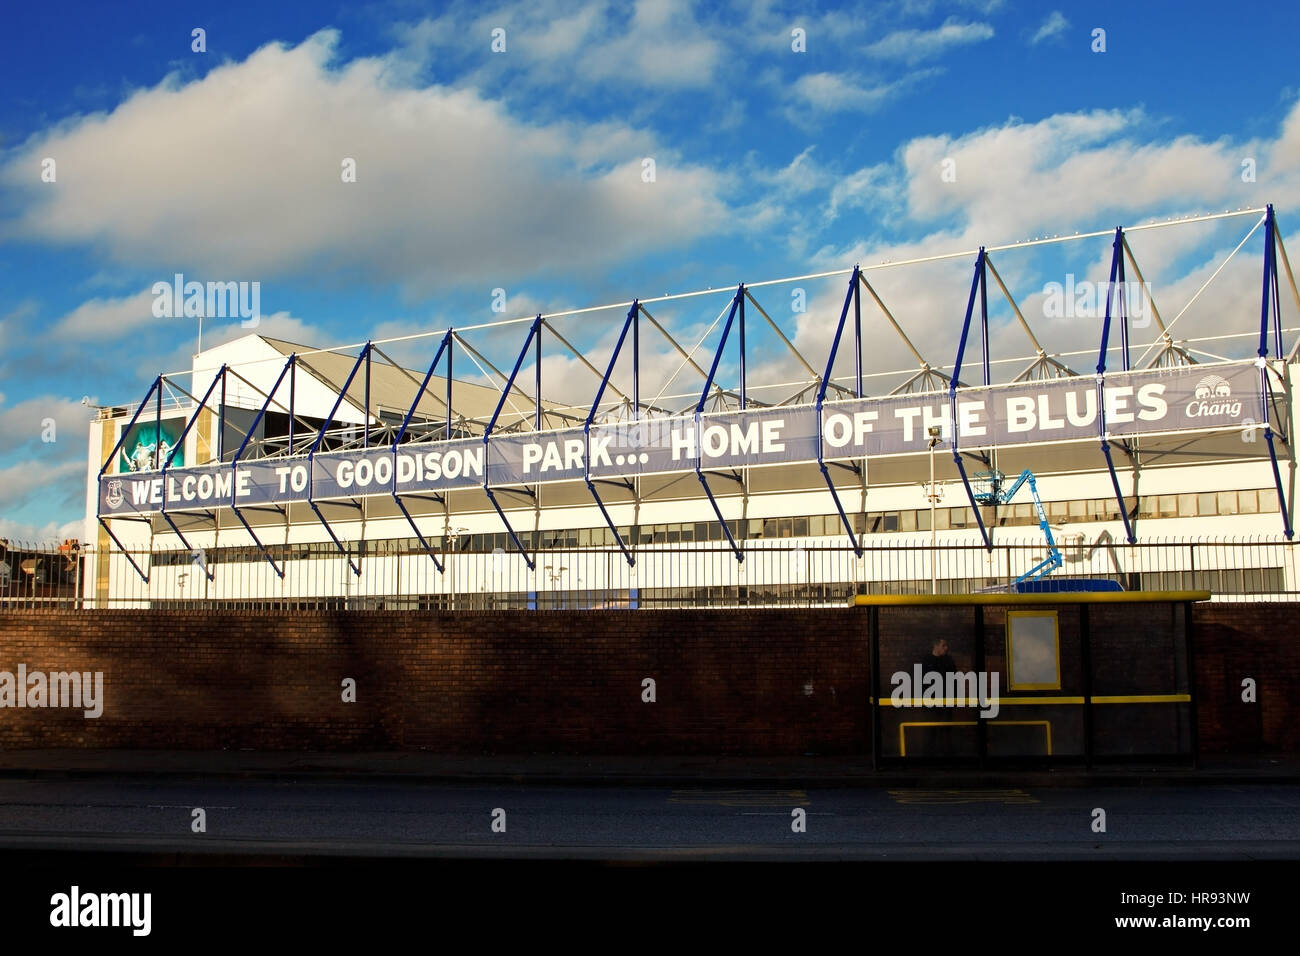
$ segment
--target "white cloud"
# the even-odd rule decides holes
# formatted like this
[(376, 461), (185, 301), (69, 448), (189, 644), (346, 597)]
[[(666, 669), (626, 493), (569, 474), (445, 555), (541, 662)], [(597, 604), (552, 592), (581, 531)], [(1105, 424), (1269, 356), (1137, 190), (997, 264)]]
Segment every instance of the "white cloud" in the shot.
[(154, 297), (148, 289), (130, 296), (115, 298), (95, 298), (84, 302), (55, 322), (51, 332), (56, 340), (69, 344), (76, 344), (89, 340), (120, 340), (139, 327), (161, 321), (153, 316), (152, 308)]
[(921, 29), (902, 29), (890, 33), (865, 49), (868, 55), (883, 59), (915, 63), (940, 56), (951, 48), (968, 45), (990, 39), (994, 36), (994, 29), (986, 23), (964, 23), (950, 17), (939, 27), (927, 30)]
[[(866, 265), (970, 250), (970, 257), (868, 272), (868, 277), (923, 355), (937, 366), (951, 364), (977, 246), (1092, 230), (1275, 202), (1287, 227), (1286, 210), (1300, 205), (1300, 104), (1294, 106), (1274, 137), (1248, 141), (1158, 136), (1158, 127), (1141, 111), (1102, 110), (1050, 116), (1031, 124), (1016, 120), (954, 136), (920, 137), (899, 146), (893, 162), (863, 168), (833, 186), (826, 204), (808, 207), (807, 219), (865, 209), (878, 237), (882, 226), (916, 239), (870, 238), (817, 251), (809, 270), (841, 268), (856, 261)], [(1062, 281), (1066, 270), (1081, 278), (1105, 283), (1112, 248), (1109, 236), (1037, 251), (1012, 249), (993, 254), (999, 270), (1048, 352), (1096, 348), (1100, 321), (1046, 319), (1041, 289), (1046, 281)], [(1177, 314), (1254, 223), (1244, 216), (1223, 222), (1129, 233), (1129, 241), (1167, 322)], [(1258, 232), (1175, 326), (1175, 338), (1247, 331), (1258, 324), (1261, 241)], [(843, 295), (843, 283), (836, 280), (810, 297), (809, 311), (798, 319), (795, 342), (806, 355), (825, 356)], [(874, 370), (915, 368), (917, 363), (867, 297), (863, 297), (864, 326), (872, 330), (867, 363)], [(1031, 356), (1032, 348), (993, 284), (989, 294), (994, 358)], [(1241, 183), (1240, 162), (1244, 155), (1258, 159), (1258, 183)], [(1134, 329), (1133, 343), (1146, 343), (1157, 334), (1153, 327)], [(945, 157), (955, 160), (956, 180), (948, 183), (941, 175)], [(1095, 364), (1095, 351), (1068, 361), (1078, 370)], [(802, 377), (794, 365), (778, 356), (773, 361), (792, 378)], [(1203, 346), (1209, 351), (1230, 354), (1239, 345)], [(1283, 324), (1298, 319), (1286, 297)], [(875, 392), (902, 379), (869, 381)], [(1009, 378), (1020, 366), (994, 367)], [(843, 354), (837, 362), (837, 374), (847, 370)]]
[(872, 81), (851, 73), (820, 72), (801, 76), (791, 84), (776, 84), (785, 103), (782, 113), (790, 122), (810, 132), (819, 129), (824, 116), (837, 113), (874, 113), (886, 108), (926, 79), (942, 73), (942, 68), (928, 68), (911, 71), (894, 79)]
[(801, 104), (822, 112), (872, 111), (883, 106), (900, 87), (897, 82), (865, 86), (849, 75), (826, 72), (802, 75), (795, 83), (792, 92), (793, 98)]
[[(477, 67), (471, 83), (486, 86), (506, 72), (525, 72), (533, 83), (572, 87), (589, 96), (595, 84), (631, 89), (703, 89), (713, 83), (726, 55), (720, 31), (699, 21), (692, 4), (686, 0), (639, 0), (631, 7), (600, 0), (575, 5), (559, 0), (533, 0), (499, 5), (486, 11), (479, 5), (454, 4), (438, 17), (403, 26), (395, 33), (404, 48), (397, 61), (403, 71), (411, 75), (422, 71), (429, 60), (448, 60)], [(492, 30), (505, 29), (506, 51), (491, 53)]]
[(21, 543), (42, 546), (56, 545), (67, 539), (81, 539), (84, 532), (84, 519), (78, 518), (60, 523), (52, 521), (41, 526), (0, 516), (0, 538), (17, 545)]
[(6, 507), (21, 520), (23, 508), (39, 496), (45, 506), (62, 501), (74, 507), (80, 503), (84, 494), (84, 483), (87, 464), (84, 458), (49, 462), (37, 456), (17, 464), (0, 468), (0, 486), (5, 489)]
[[(50, 395), (24, 400), (10, 407), (0, 407), (0, 454), (32, 445), (43, 456), (57, 451), (70, 450), (74, 456), (84, 455), (87, 428), (92, 415), (91, 410), (76, 400)], [(42, 440), (47, 418), (54, 421), (54, 441), (47, 443)]]
[[(393, 79), (391, 59), (361, 59), (335, 64), (336, 33), (325, 31), (290, 49), (275, 43), (188, 84), (172, 78), (134, 95), (109, 114), (77, 118), (26, 144), (0, 173), (0, 177), (30, 197), (25, 214), (5, 231), (23, 238), (98, 245), (120, 262), (171, 266), (228, 281), (256, 281), (283, 274), (321, 275), (332, 281), (398, 282), (417, 292), (554, 269), (571, 272), (718, 231), (727, 224), (719, 174), (681, 160), (651, 136), (620, 124), (526, 123), (472, 90), (401, 85)], [(62, 175), (59, 190), (32, 190), (25, 171), (35, 156), (58, 156)], [(357, 160), (357, 183), (340, 182), (343, 158)], [(656, 158), (657, 182), (642, 182), (642, 157)]]
[(1071, 24), (1060, 11), (1054, 10), (1038, 28), (1029, 41), (1031, 45), (1036, 45), (1042, 42), (1056, 38), (1065, 32)]

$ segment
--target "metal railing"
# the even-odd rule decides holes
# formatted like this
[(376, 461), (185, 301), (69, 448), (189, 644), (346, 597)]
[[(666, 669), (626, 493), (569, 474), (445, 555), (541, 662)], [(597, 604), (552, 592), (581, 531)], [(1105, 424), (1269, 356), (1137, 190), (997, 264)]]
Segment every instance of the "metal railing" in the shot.
[[(0, 561), (0, 607), (174, 608), (235, 607), (325, 609), (364, 608), (494, 609), (819, 606), (842, 606), (855, 594), (957, 594), (1006, 589), (1046, 556), (1042, 539), (996, 539), (991, 551), (971, 539), (916, 542), (873, 544), (869, 538), (860, 557), (841, 539), (745, 539), (741, 563), (724, 543), (702, 542), (640, 545), (631, 568), (617, 547), (566, 547), (534, 551), (532, 570), (517, 552), (436, 551), (441, 572), (432, 557), (404, 540), (348, 542), (346, 555), (330, 543), (268, 546), (275, 568), (254, 545), (193, 551), (171, 544), (126, 553), (114, 549), (102, 555), (9, 544)], [(1300, 600), (1300, 585), (1294, 544), (1276, 538), (1149, 539), (1132, 545), (1111, 540), (1067, 542), (1060, 546), (1065, 563), (1052, 577), (1109, 578), (1128, 591), (1208, 589), (1218, 601)]]
[(41, 607), (45, 606), (76, 607), (81, 606), (82, 583), (87, 554), (67, 543), (61, 545), (0, 539), (0, 607)]

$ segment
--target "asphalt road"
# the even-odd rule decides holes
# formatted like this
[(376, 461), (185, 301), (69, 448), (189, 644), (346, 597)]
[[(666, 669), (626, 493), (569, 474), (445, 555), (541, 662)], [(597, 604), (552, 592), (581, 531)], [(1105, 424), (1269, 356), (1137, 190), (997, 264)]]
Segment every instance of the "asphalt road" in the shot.
[[(994, 789), (568, 787), (547, 785), (489, 786), (378, 782), (224, 780), (188, 782), (142, 779), (0, 779), (0, 848), (93, 850), (506, 858), (863, 860), (868, 859), (1300, 859), (1300, 785)], [(193, 832), (195, 808), (204, 810), (206, 832)], [(1105, 832), (1093, 832), (1096, 808), (1105, 810)], [(496, 809), (504, 810), (504, 833), (493, 830)], [(803, 810), (805, 832), (796, 832), (794, 810)]]

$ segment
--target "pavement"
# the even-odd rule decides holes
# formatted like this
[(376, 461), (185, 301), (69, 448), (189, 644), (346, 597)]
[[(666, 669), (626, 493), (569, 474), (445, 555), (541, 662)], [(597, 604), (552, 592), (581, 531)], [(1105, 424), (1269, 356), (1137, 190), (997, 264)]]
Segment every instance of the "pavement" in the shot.
[(991, 761), (985, 766), (885, 766), (873, 772), (869, 755), (761, 757), (632, 755), (586, 756), (543, 754), (515, 755), (442, 755), (423, 752), (330, 752), (37, 749), (0, 752), (0, 779), (40, 776), (270, 779), (275, 780), (351, 780), (635, 786), (711, 784), (759, 785), (796, 783), (818, 787), (929, 786), (938, 782), (963, 787), (1002, 787), (1173, 786), (1300, 783), (1300, 754), (1202, 756), (1194, 767), (1186, 760), (1077, 764), (1057, 764), (1049, 767), (1007, 766)]

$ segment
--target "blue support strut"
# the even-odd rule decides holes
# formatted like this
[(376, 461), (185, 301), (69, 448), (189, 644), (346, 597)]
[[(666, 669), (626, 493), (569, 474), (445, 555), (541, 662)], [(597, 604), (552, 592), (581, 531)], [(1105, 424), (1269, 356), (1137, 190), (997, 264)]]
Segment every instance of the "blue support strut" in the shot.
[[(523, 557), (529, 570), (535, 570), (535, 561), (527, 552), (510, 523), (489, 484), (488, 456), (487, 451), (490, 435), (494, 429), (516, 379), (535, 337), (540, 341), (542, 318), (540, 312), (530, 325), (527, 337), (514, 366), (502, 390), (501, 396), (483, 435), (485, 467), (484, 472), (483, 490), (500, 518), (512, 542)], [(537, 397), (538, 417), (540, 421), (540, 393)], [(537, 385), (540, 389), (540, 377)]]
[[(959, 448), (959, 438), (956, 427), (957, 415), (957, 390), (977, 292), (982, 289), (985, 275), (985, 247), (979, 247), (966, 311), (949, 387), (950, 408), (953, 424), (951, 440), (953, 457), (977, 523), (985, 547), (991, 554), (992, 542), (969, 480)], [(982, 327), (987, 329), (986, 297), (981, 297), (982, 313), (981, 317)], [(988, 356), (986, 348), (984, 357), (986, 376)]]
[[(626, 545), (616, 526), (609, 515), (591, 477), (590, 468), (591, 455), (590, 442), (590, 429), (599, 408), (601, 400), (612, 375), (617, 360), (630, 328), (639, 320), (639, 300), (634, 300), (630, 309), (584, 424), (584, 475), (587, 488), (596, 502), (607, 525), (614, 535), (615, 539), (627, 562), (629, 567), (635, 566), (635, 558)], [(640, 357), (634, 352), (633, 360), (635, 365)], [(634, 367), (634, 375), (640, 371)], [(639, 408), (635, 412), (639, 417)]]
[[(102, 480), (110, 464), (115, 462), (128, 435), (153, 395), (156, 388), (161, 395), (162, 383), (162, 376), (157, 376), (149, 388), (126, 425), (110, 453), (102, 464), (97, 477)], [(98, 521), (121, 551), (144, 583), (148, 583), (149, 577), (131, 557), (126, 548), (113, 532), (103, 516), (97, 514)]]
[[(445, 352), (448, 356), (448, 384), (451, 380), (450, 364), (451, 366), (450, 350), (453, 346), (453, 331), (448, 329), (441, 341), (433, 359), (413, 399), (411, 406), (403, 420), (391, 446), (395, 455), (434, 373), (436, 368)], [(422, 548), (434, 563), (439, 573), (444, 573), (444, 567), (418, 527), (397, 491), (397, 470), (394, 466), (393, 475), (392, 497), (419, 541)], [(450, 423), (450, 397), (448, 397), (448, 423)]]
[[(859, 354), (855, 361), (855, 376), (860, 367), (860, 341), (857, 336), (856, 318), (860, 313), (859, 287), (860, 273), (859, 265), (855, 264), (831, 346), (826, 365), (816, 396), (818, 466), (841, 520), (843, 527), (853, 546), (856, 556), (861, 557), (863, 553), (862, 545), (850, 522), (831, 478), (824, 458), (823, 421), (823, 407), (826, 393), (829, 386), (838, 349), (844, 329), (850, 305), (855, 306), (855, 344), (859, 344)], [(859, 398), (861, 390), (861, 380), (859, 376), (857, 383)]]
[[(233, 473), (248, 444), (256, 432), (287, 373), (290, 379), (289, 454), (293, 454), (293, 427), (294, 423), (293, 408), (293, 392), (296, 382), (296, 353), (290, 355), (265, 400), (247, 431), (244, 438), (231, 461), (231, 468)], [(232, 481), (231, 509), (279, 578), (284, 579), (284, 571), (276, 562), (272, 554), (260, 540), (237, 505)]]
[[(188, 541), (167, 511), (167, 473), (171, 466), (177, 453), (184, 448), (185, 440), (196, 422), (201, 411), (205, 408), (217, 385), (221, 382), (224, 392), (224, 385), (227, 366), (223, 364), (197, 405), (193, 414), (189, 417), (176, 442), (161, 469), (164, 491), (160, 514), (187, 550), (193, 554), (196, 550)], [(205, 563), (200, 565), (209, 582), (214, 581), (214, 576)]]
[[(308, 473), (307, 502), (337, 548), (345, 557), (350, 568), (355, 576), (359, 577), (361, 573), (359, 565), (353, 561), (346, 547), (338, 538), (314, 500), (314, 456), (319, 449), (326, 433), (359, 370), (368, 360), (372, 346), (369, 340), (364, 346), (343, 385), (330, 412), (323, 422), (308, 453)], [(369, 425), (369, 410), (368, 405), (364, 410), (363, 416), (365, 420), (364, 427), (368, 433)]]
[(1270, 203), (1266, 209), (1264, 266), (1259, 348), (1256, 363), (1260, 370), (1260, 386), (1261, 416), (1283, 523), (1285, 537), (1289, 540), (1294, 537), (1290, 509), (1287, 502), (1274, 440), (1269, 403), (1271, 388), (1268, 379), (1268, 334), (1271, 317), (1274, 330), (1274, 346), (1277, 359), (1281, 360), (1280, 302), (1278, 298), (1278, 278), (1276, 264), (1276, 229), (1273, 207)]
[(744, 555), (737, 543), (726, 520), (723, 516), (702, 469), (702, 424), (701, 417), (724, 350), (731, 328), (744, 294), (744, 284), (741, 282), (733, 299), (723, 331), (694, 413), (694, 419), (696, 443), (696, 474), (711, 505), (738, 563), (744, 561)]
[[(1128, 333), (1126, 300), (1116, 297), (1117, 279), (1123, 277), (1123, 227), (1116, 227), (1107, 292), (1107, 299), (1103, 323), (1097, 368), (1097, 395), (1100, 447), (1103, 452), (1124, 527), (1126, 540), (1131, 544), (1137, 543), (1129, 516), (1127, 505), (1119, 485), (1106, 428), (1104, 380), (1106, 370), (1109, 335), (1112, 317), (1112, 303), (1116, 302), (1121, 331), (1125, 371), (1128, 365)], [(1125, 295), (1121, 287), (1120, 296)]]

